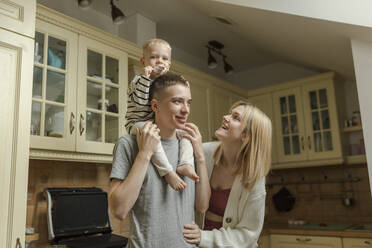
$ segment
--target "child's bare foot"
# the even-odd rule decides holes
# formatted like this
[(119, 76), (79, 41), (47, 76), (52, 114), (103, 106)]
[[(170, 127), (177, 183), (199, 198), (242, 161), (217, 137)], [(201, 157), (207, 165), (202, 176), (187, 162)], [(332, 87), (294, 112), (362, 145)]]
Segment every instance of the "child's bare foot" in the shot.
[(199, 177), (196, 173), (194, 169), (191, 165), (187, 164), (186, 164), (179, 166), (176, 170), (178, 174), (189, 177), (191, 179), (197, 182), (199, 181)]
[(164, 176), (164, 177), (166, 181), (173, 189), (177, 191), (181, 191), (186, 187), (186, 183), (173, 171), (170, 172)]

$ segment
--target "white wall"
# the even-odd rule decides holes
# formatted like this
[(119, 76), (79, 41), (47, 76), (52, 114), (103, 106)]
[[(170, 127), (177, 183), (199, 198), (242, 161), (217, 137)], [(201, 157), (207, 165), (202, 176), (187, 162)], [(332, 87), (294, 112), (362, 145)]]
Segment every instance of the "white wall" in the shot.
[[(355, 71), (361, 113), (364, 139), (366, 150), (367, 161), (370, 181), (372, 182), (372, 119), (372, 64), (372, 43), (356, 40), (351, 40)], [(372, 185), (370, 182), (371, 192), (372, 192)]]
[(356, 82), (348, 81), (344, 83), (344, 87), (345, 97), (344, 101), (345, 103), (345, 107), (344, 112), (345, 114), (344, 118), (349, 119), (351, 118), (354, 111), (359, 110), (360, 110), (359, 101), (358, 95)]
[(214, 1), (254, 8), (301, 16), (326, 20), (334, 22), (338, 22), (362, 26), (372, 27), (372, 14), (371, 16), (372, 2), (369, 0), (359, 0), (355, 1), (345, 0), (321, 0), (303, 1), (289, 0), (273, 1), (251, 0), (250, 1), (244, 0), (214, 0)]

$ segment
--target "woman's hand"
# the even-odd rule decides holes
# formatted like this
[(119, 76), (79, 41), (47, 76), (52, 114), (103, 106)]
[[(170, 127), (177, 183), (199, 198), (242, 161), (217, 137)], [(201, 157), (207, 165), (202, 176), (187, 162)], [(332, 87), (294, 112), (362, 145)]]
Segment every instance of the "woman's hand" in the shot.
[(156, 124), (147, 121), (141, 130), (137, 128), (137, 141), (139, 149), (139, 152), (141, 152), (147, 156), (147, 157), (151, 157), (156, 148), (160, 141), (160, 137), (159, 133), (160, 131)]
[(182, 129), (186, 132), (181, 134), (181, 137), (189, 139), (193, 146), (194, 151), (194, 155), (197, 161), (203, 160), (205, 159), (204, 154), (204, 152), (202, 144), (202, 137), (198, 128), (195, 124), (191, 123), (186, 123), (184, 128)]
[(201, 240), (201, 234), (199, 226), (193, 221), (191, 224), (188, 224), (184, 225), (184, 229), (183, 233), (184, 237), (188, 243), (195, 244), (199, 245)]

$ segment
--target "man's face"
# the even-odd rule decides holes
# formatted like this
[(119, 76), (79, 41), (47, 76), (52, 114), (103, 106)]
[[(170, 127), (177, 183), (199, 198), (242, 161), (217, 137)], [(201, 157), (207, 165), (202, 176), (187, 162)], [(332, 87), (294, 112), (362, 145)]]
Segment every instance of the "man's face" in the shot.
[(156, 98), (152, 100), (157, 104), (153, 105), (153, 109), (155, 113), (155, 120), (157, 124), (161, 131), (175, 131), (175, 129), (179, 129), (183, 128), (186, 122), (190, 112), (191, 99), (191, 95), (190, 88), (182, 84), (177, 84), (168, 87), (161, 91)]
[[(169, 47), (164, 44), (160, 43), (154, 43), (149, 46), (144, 52), (144, 56), (142, 60), (142, 65), (145, 67), (150, 66), (155, 69), (152, 71), (152, 76), (156, 77), (167, 72), (169, 70), (171, 63), (171, 51)], [(158, 71), (159, 69), (163, 72)]]

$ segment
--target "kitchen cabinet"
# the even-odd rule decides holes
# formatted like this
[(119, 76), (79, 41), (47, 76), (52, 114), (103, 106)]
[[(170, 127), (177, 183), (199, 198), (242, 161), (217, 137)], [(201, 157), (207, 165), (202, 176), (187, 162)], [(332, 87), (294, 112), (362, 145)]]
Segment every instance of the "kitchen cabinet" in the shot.
[(126, 102), (127, 78), (127, 53), (118, 49), (87, 37), (81, 34), (43, 20), (37, 20), (36, 25), (33, 86), (32, 93), (31, 144), (30, 148), (100, 154), (111, 154), (115, 143), (120, 136), (124, 134), (124, 119)]
[(217, 140), (215, 136), (214, 131), (221, 127), (222, 121), (222, 117), (227, 114), (229, 113), (230, 108), (232, 104), (232, 97), (230, 93), (230, 92), (224, 90), (219, 88), (214, 88), (212, 89), (211, 90), (211, 100), (210, 98), (211, 104), (211, 122), (212, 138), (213, 140)]
[(261, 235), (259, 238), (257, 244), (258, 242), (258, 248), (270, 248), (270, 235)]
[(0, 1), (0, 71), (1, 75), (0, 92), (1, 105), (0, 112), (1, 119), (0, 124), (0, 137), (1, 143), (0, 158), (0, 224), (1, 228), (0, 235), (0, 247), (8, 248), (12, 247), (23, 247), (24, 242), (26, 218), (27, 182), (28, 174), (29, 136), (31, 92), (32, 78), (32, 66), (35, 20), (35, 10), (36, 2), (29, 0), (17, 0), (13, 1)]
[(335, 237), (325, 237), (313, 236), (293, 235), (270, 235), (270, 247), (273, 248), (338, 248), (342, 247), (342, 242), (341, 238)]
[(271, 93), (267, 93), (269, 94), (263, 94), (261, 95), (248, 97), (248, 101), (256, 106), (262, 111), (271, 119), (272, 123), (272, 164), (274, 168), (277, 164), (277, 151), (278, 147), (275, 143), (276, 139), (275, 138), (275, 130), (276, 132), (274, 121), (273, 105), (273, 101)]
[(28, 0), (30, 1), (22, 0), (10, 0), (6, 1), (0, 1), (0, 28), (29, 37), (34, 37), (35, 25), (35, 17), (36, 5), (34, 0)]
[[(278, 148), (278, 162), (282, 163), (304, 161), (311, 161), (311, 164), (307, 163), (302, 164), (306, 166), (315, 165), (322, 162), (313, 162), (329, 160), (332, 164), (342, 161), (342, 151), (340, 141), (339, 123), (338, 122), (333, 78), (326, 78), (322, 80), (307, 83), (306, 81), (297, 86), (273, 92), (273, 102), (275, 117), (275, 123), (276, 145)], [(297, 164), (298, 168), (301, 164)]]
[(118, 138), (125, 133), (124, 122), (125, 113), (126, 109), (128, 80), (127, 76), (128, 64), (127, 54), (124, 52), (85, 37), (81, 36), (79, 40), (79, 58), (78, 77), (78, 82), (77, 92), (78, 96), (77, 107), (77, 116), (78, 120), (77, 131), (77, 151), (82, 152), (86, 152), (112, 154), (113, 148)]
[(221, 127), (222, 123), (222, 119), (224, 115), (228, 114), (232, 105), (233, 104), (240, 100), (245, 100), (246, 98), (235, 93), (234, 92), (221, 87), (212, 87), (210, 90), (210, 115), (211, 125), (210, 125), (212, 133), (211, 138), (213, 140), (217, 140), (214, 133), (217, 129)]
[(372, 239), (364, 238), (343, 238), (343, 248), (368, 248), (372, 247)]
[(210, 120), (209, 111), (210, 107), (209, 100), (209, 94), (210, 90), (207, 84), (206, 86), (201, 79), (192, 75), (184, 75), (187, 80), (189, 81), (191, 90), (192, 102), (190, 111), (190, 115), (188, 121), (196, 124), (198, 127), (204, 141), (209, 141), (214, 134), (213, 129), (210, 129)]

